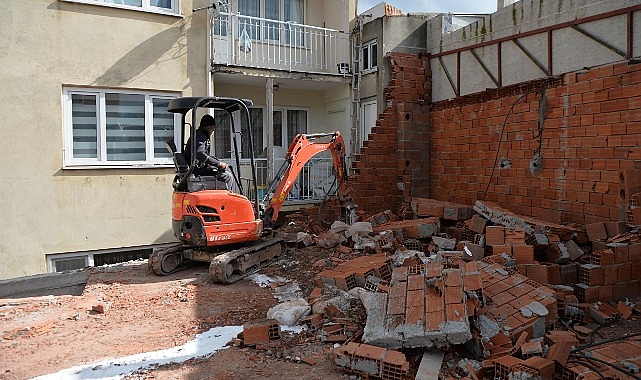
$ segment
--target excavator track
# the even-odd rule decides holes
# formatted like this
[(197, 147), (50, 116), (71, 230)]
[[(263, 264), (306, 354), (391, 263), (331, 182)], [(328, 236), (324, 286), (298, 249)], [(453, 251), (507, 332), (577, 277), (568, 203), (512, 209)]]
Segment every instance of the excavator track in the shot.
[(233, 250), (219, 255), (213, 258), (210, 263), (209, 272), (215, 283), (230, 284), (248, 276), (270, 263), (279, 256), (285, 253), (286, 249), (286, 244), (284, 240), (280, 238), (264, 238), (251, 245)]
[(183, 269), (191, 264), (190, 260), (185, 259), (184, 254), (185, 250), (190, 249), (179, 242), (178, 244), (156, 250), (149, 256), (148, 263), (149, 270), (158, 275), (168, 275)]

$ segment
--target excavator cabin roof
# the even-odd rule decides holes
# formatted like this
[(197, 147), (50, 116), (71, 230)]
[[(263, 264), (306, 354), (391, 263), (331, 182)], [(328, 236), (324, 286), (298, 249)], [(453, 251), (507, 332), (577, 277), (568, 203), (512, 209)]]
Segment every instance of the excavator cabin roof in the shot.
[(169, 112), (185, 114), (189, 111), (195, 108), (211, 108), (222, 109), (232, 113), (241, 107), (241, 104), (247, 107), (251, 107), (254, 103), (248, 99), (242, 99), (214, 96), (216, 97), (181, 97), (170, 100), (168, 107)]

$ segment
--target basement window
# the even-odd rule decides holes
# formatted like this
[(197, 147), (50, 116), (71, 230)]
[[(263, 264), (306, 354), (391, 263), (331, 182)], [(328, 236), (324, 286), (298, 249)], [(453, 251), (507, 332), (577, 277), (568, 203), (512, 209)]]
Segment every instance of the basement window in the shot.
[(54, 258), (50, 259), (50, 272), (62, 272), (80, 269), (90, 266), (89, 263), (89, 256), (79, 256), (75, 257), (66, 257)]
[(121, 263), (141, 259), (148, 259), (154, 248), (152, 247), (140, 247), (136, 248), (125, 248), (100, 251), (82, 252), (55, 254), (47, 255), (47, 260), (48, 272), (62, 272), (90, 267), (98, 266)]

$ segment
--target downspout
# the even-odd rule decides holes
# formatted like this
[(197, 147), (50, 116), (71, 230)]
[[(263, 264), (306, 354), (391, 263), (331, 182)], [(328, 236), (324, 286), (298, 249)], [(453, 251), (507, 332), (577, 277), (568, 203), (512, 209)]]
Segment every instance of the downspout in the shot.
[[(206, 89), (206, 93), (207, 97), (213, 96), (213, 88), (212, 83), (213, 79), (212, 74), (212, 38), (211, 34), (213, 29), (213, 23), (214, 13), (210, 8), (207, 13), (208, 17), (207, 22), (207, 36), (206, 40), (207, 46), (207, 56), (206, 69), (207, 73), (206, 76), (207, 80)], [(208, 112), (211, 114), (214, 112), (210, 109)]]

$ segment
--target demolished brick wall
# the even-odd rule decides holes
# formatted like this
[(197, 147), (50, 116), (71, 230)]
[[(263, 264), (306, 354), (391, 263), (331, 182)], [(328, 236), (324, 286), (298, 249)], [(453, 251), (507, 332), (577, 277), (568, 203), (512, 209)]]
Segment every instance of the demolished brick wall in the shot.
[[(392, 79), (385, 93), (388, 106), (378, 120), (367, 143), (355, 160), (354, 195), (361, 211), (375, 212), (391, 208), (396, 211), (409, 208), (412, 194), (470, 205), (479, 199), (493, 201), (520, 214), (532, 216), (557, 223), (568, 222), (586, 224), (610, 220), (624, 221), (640, 217), (630, 205), (641, 201), (635, 179), (641, 172), (641, 73), (641, 64), (635, 61), (625, 61), (570, 73), (556, 77), (517, 84), (428, 105), (430, 97), (430, 76), (426, 56), (390, 54)], [(533, 158), (540, 153), (540, 164)]]
[[(608, 220), (626, 220), (629, 196), (626, 192), (629, 171), (641, 167), (641, 64), (626, 61), (571, 73), (553, 79), (529, 82), (433, 104), (431, 113), (430, 156), (431, 194), (433, 198), (469, 204), (478, 199), (490, 200), (509, 207), (515, 212), (556, 222), (590, 223)], [(542, 166), (531, 172), (533, 155), (540, 149)], [(543, 92), (548, 100), (541, 104)]]
[(385, 93), (386, 109), (379, 116), (376, 124), (360, 152), (356, 157), (352, 165), (355, 175), (350, 185), (353, 190), (352, 194), (360, 209), (368, 211), (390, 209), (397, 213), (402, 203), (409, 204), (412, 196), (427, 196), (429, 188), (428, 166), (429, 158), (428, 141), (429, 115), (428, 104), (431, 98), (429, 65), (427, 57), (400, 53), (390, 53), (391, 78)]

